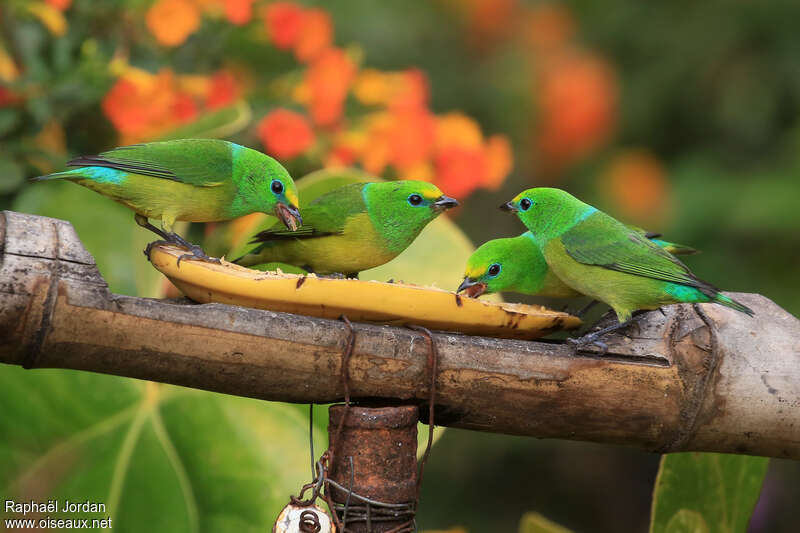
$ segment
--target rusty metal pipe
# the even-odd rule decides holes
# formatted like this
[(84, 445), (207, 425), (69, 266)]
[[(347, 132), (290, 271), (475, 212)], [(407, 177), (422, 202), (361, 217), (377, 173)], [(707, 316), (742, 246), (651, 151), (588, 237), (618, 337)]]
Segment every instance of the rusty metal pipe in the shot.
[[(371, 407), (351, 406), (347, 409), (343, 404), (330, 406), (328, 430), (331, 448), (334, 452), (329, 476), (340, 488), (332, 486), (331, 494), (340, 520), (345, 521), (344, 505), (347, 509), (346, 530), (358, 533), (390, 531), (412, 520), (416, 505), (417, 463), (416, 459), (418, 406)], [(364, 498), (391, 505), (383, 506), (366, 503)], [(344, 422), (337, 441), (336, 436), (344, 416)]]

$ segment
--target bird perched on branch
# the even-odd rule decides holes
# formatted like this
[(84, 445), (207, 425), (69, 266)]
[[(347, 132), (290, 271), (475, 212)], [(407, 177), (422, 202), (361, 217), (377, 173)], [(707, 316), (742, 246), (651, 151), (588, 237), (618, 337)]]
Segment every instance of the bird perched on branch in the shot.
[[(206, 222), (227, 220), (256, 212), (275, 214), (291, 232), (303, 223), (298, 208), (298, 196), (294, 182), (284, 167), (274, 159), (260, 152), (226, 141), (206, 139), (201, 140), (187, 139), (150, 143), (121, 147), (97, 155), (79, 157), (69, 161), (66, 165), (79, 168), (38, 177), (33, 180), (65, 179), (86, 187), (125, 205), (134, 211), (136, 223), (159, 235), (164, 241), (188, 248), (192, 252), (180, 257), (219, 261), (208, 257), (201, 248), (188, 242), (173, 231), (174, 221)], [(149, 223), (148, 218), (159, 219), (162, 230)]]
[[(579, 296), (579, 292), (567, 285), (551, 271), (539, 249), (531, 232), (527, 232), (517, 237), (496, 239), (488, 241), (479, 247), (468, 259), (465, 271), (465, 277), (456, 292), (465, 291), (470, 297), (477, 297), (485, 293), (511, 292), (548, 297), (565, 298)], [(659, 246), (672, 254), (685, 255), (697, 253), (697, 249), (659, 239), (660, 235), (637, 228), (630, 228), (643, 235)]]
[(333, 190), (319, 197), (303, 209), (304, 225), (299, 230), (292, 232), (285, 231), (277, 225), (257, 234), (252, 242), (260, 244), (248, 254), (233, 261), (244, 266), (253, 266), (273, 262), (287, 263), (318, 274), (344, 274), (353, 278), (361, 271), (381, 265), (391, 260), (408, 247), (428, 223), (445, 210), (459, 205), (456, 200), (445, 195), (431, 183), (408, 180), (349, 184)]
[(597, 339), (601, 335), (628, 325), (635, 310), (655, 309), (663, 305), (678, 303), (718, 303), (752, 316), (753, 312), (747, 307), (724, 295), (714, 286), (697, 278), (683, 263), (640, 233), (562, 190), (553, 188), (532, 188), (522, 192), (511, 201), (501, 206), (503, 210), (515, 212), (530, 231), (549, 268), (568, 286), (581, 293), (607, 303), (615, 311), (619, 323), (574, 341), (578, 344), (594, 343), (603, 346)]

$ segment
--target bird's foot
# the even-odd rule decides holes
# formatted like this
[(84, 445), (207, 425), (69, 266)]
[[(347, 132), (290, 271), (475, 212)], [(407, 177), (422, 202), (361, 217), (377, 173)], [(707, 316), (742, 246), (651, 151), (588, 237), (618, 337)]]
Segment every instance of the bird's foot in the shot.
[(178, 258), (177, 263), (178, 269), (182, 260), (187, 259), (195, 259), (204, 261), (212, 263), (221, 264), (221, 260), (218, 258), (208, 256), (202, 249), (199, 245), (190, 244), (185, 248), (188, 248), (191, 253), (183, 254)]
[(633, 320), (631, 319), (624, 322), (615, 324), (577, 338), (570, 338), (566, 339), (567, 344), (573, 346), (576, 352), (580, 351), (582, 347), (597, 346), (600, 350), (600, 355), (605, 355), (608, 351), (608, 345), (605, 343), (599, 340), (599, 338), (609, 333), (623, 329), (631, 325)]
[(597, 346), (600, 350), (600, 355), (605, 355), (608, 351), (608, 345), (598, 339), (598, 334), (588, 334), (581, 337), (575, 338), (567, 338), (566, 343), (572, 346), (575, 350), (577, 352), (586, 347), (591, 346)]
[(181, 260), (188, 259), (195, 259), (217, 264), (221, 264), (221, 260), (218, 258), (208, 256), (199, 245), (196, 245), (189, 242), (176, 233), (169, 233), (169, 241), (172, 243), (187, 249), (191, 252), (180, 256), (177, 261), (177, 266), (180, 267)]
[(166, 240), (157, 240), (149, 243), (147, 245), (144, 251), (143, 252), (149, 261), (150, 259), (151, 251), (154, 246), (158, 245), (167, 244), (165, 245), (174, 244)]

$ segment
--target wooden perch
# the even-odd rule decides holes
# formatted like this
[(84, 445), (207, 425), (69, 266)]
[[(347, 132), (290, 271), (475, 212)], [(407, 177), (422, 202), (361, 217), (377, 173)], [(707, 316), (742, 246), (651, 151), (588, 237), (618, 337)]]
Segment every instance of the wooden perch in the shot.
[[(513, 434), (624, 444), (660, 452), (687, 450), (730, 452), (800, 459), (800, 321), (763, 296), (739, 293), (734, 296), (757, 312), (754, 318), (716, 305), (674, 305), (643, 315), (632, 337), (609, 337), (609, 354), (573, 354), (571, 347), (559, 343), (510, 341), (440, 332), (434, 336), (440, 351), (436, 421), (439, 425)], [(325, 403), (342, 400), (339, 363), (348, 333), (342, 322), (224, 305), (137, 298), (112, 294), (69, 222), (3, 211), (0, 226), (0, 362), (31, 367), (69, 368), (139, 378), (266, 400)], [(427, 345), (424, 336), (409, 329), (356, 323), (357, 340), (350, 364), (350, 389), (353, 397), (424, 404), (428, 394), (426, 370)]]

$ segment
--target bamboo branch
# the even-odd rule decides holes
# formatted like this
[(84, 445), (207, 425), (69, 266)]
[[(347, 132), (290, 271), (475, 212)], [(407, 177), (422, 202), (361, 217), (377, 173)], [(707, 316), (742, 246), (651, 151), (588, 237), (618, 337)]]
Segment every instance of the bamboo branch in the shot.
[[(800, 321), (763, 296), (738, 293), (735, 297), (756, 311), (755, 318), (715, 305), (675, 305), (643, 315), (632, 337), (610, 337), (608, 354), (573, 354), (571, 347), (558, 343), (502, 340), (441, 332), (434, 335), (440, 352), (436, 420), (440, 425), (511, 434), (624, 444), (661, 452), (684, 450), (732, 452), (800, 459)], [(340, 361), (348, 331), (341, 322), (232, 306), (128, 297), (112, 294), (68, 222), (5, 211), (0, 218), (0, 362), (31, 367), (78, 369), (149, 380), (274, 401), (327, 403), (341, 400)], [(426, 343), (424, 336), (409, 329), (356, 323), (356, 341), (350, 364), (350, 389), (352, 397), (424, 404), (427, 396)]]

